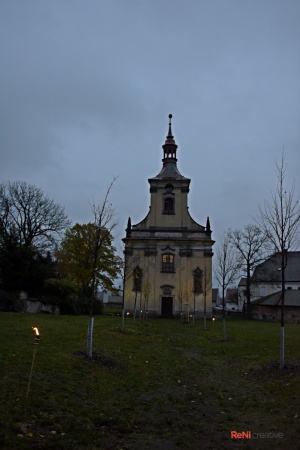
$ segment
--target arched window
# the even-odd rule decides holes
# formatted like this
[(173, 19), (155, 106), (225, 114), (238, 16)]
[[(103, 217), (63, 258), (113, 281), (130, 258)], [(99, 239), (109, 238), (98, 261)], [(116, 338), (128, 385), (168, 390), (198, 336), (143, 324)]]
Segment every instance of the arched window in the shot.
[(164, 199), (164, 214), (175, 214), (174, 203), (174, 199), (169, 197), (168, 197)]
[(174, 256), (175, 255), (167, 253), (169, 254), (163, 254), (162, 257), (162, 272), (175, 272), (174, 261)]

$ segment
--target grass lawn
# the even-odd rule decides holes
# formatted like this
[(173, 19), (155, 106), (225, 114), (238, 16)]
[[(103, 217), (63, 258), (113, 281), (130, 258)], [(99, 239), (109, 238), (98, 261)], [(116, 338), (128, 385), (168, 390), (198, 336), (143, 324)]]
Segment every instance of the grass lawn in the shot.
[[(91, 361), (84, 358), (88, 318), (81, 316), (30, 315), (0, 312), (0, 339), (1, 371), (0, 386), (1, 403), (0, 448), (5, 450), (20, 449), (110, 449), (114, 450), (229, 449), (298, 449), (300, 434), (300, 325), (286, 324), (286, 369), (280, 370), (276, 364), (279, 358), (280, 324), (232, 319), (227, 320), (228, 342), (222, 342), (222, 322), (209, 323), (205, 332), (201, 321), (196, 321), (194, 326), (169, 319), (136, 320), (135, 326), (132, 318), (125, 319), (125, 332), (119, 332), (120, 316), (95, 316), (94, 345), (95, 358)], [(40, 328), (41, 338), (37, 349), (28, 399), (26, 394), (33, 354), (34, 337), (31, 329), (32, 325)], [(252, 431), (252, 439), (230, 439), (232, 431)], [(265, 433), (260, 438), (254, 433)]]

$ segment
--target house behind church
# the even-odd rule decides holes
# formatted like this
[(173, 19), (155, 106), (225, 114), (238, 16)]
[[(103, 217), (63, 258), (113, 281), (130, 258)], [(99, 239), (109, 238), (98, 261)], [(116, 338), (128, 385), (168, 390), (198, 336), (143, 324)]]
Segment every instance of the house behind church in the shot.
[[(251, 283), (251, 317), (260, 319), (275, 320), (280, 320), (281, 316), (281, 279), (282, 275), (281, 268), (281, 257), (280, 253), (275, 253), (270, 257), (256, 267), (252, 276)], [(289, 252), (285, 272), (285, 317), (286, 321), (300, 322), (300, 252)], [(239, 284), (239, 299), (241, 305), (245, 296), (245, 284), (242, 278)]]

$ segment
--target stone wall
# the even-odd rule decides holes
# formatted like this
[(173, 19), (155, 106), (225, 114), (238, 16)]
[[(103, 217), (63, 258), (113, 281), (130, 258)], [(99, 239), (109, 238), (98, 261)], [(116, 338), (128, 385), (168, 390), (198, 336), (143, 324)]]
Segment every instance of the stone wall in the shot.
[[(282, 307), (278, 306), (251, 305), (251, 317), (254, 319), (274, 321), (281, 321), (281, 308)], [(300, 323), (300, 307), (291, 307), (285, 306), (285, 322), (289, 322)]]
[(60, 314), (60, 311), (58, 307), (53, 308), (53, 305), (48, 304), (44, 304), (41, 302), (35, 299), (26, 299), (24, 305), (24, 312), (34, 314), (39, 313), (43, 313)]

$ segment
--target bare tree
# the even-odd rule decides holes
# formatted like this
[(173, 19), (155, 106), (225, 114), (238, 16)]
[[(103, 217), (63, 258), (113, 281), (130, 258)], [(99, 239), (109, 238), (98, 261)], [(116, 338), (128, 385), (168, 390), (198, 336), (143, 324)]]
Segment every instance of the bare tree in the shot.
[(196, 295), (199, 295), (203, 293), (203, 272), (198, 266), (193, 272), (193, 325), (195, 321), (196, 305)]
[(140, 268), (138, 264), (133, 270), (132, 272), (133, 280), (133, 290), (135, 294), (134, 311), (133, 316), (134, 322), (136, 318), (137, 298), (138, 292), (141, 296), (142, 289), (143, 273), (143, 269)]
[(0, 184), (0, 285), (7, 290), (25, 290), (30, 294), (42, 291), (45, 278), (49, 276), (49, 269), (53, 273), (52, 255), (54, 252), (56, 243), (65, 229), (69, 226), (70, 222), (65, 213), (64, 208), (48, 198), (40, 188), (17, 180), (17, 182)]
[(204, 266), (202, 284), (202, 288), (204, 299), (204, 310), (203, 325), (205, 331), (206, 329), (206, 323), (207, 303), (207, 295), (208, 295), (212, 288), (212, 276), (211, 269), (205, 264)]
[(45, 252), (49, 249), (49, 245), (53, 245), (56, 238), (71, 224), (65, 213), (64, 208), (48, 198), (41, 189), (33, 185), (20, 181), (10, 183), (4, 184), (0, 184), (0, 233), (2, 240), (6, 236), (14, 236), (18, 241), (18, 245), (27, 248), (31, 247), (41, 252)]
[(122, 310), (121, 323), (121, 327), (120, 327), (122, 332), (124, 331), (125, 313), (125, 287), (128, 280), (132, 277), (134, 272), (133, 272), (136, 267), (138, 266), (140, 259), (139, 255), (133, 255), (131, 250), (130, 247), (125, 248), (124, 244), (123, 251), (124, 257), (121, 266), (121, 273), (123, 285), (122, 298)]
[(237, 254), (235, 249), (232, 245), (230, 240), (230, 236), (228, 231), (226, 231), (221, 238), (219, 244), (216, 251), (216, 255), (214, 267), (214, 272), (216, 279), (222, 290), (223, 323), (223, 338), (225, 342), (227, 339), (226, 333), (225, 312), (225, 291), (228, 286), (234, 282), (237, 277), (238, 273), (240, 269), (240, 265)]
[(98, 205), (93, 201), (91, 207), (96, 228), (95, 239), (93, 247), (93, 263), (91, 269), (91, 292), (92, 296), (91, 300), (89, 324), (88, 326), (87, 349), (87, 355), (92, 358), (92, 348), (93, 326), (94, 319), (93, 316), (93, 303), (96, 296), (97, 286), (97, 281), (98, 261), (104, 246), (106, 245), (105, 235), (102, 231), (106, 230), (111, 236), (114, 229), (118, 224), (116, 220), (116, 214), (114, 209), (109, 201), (109, 196), (116, 178), (113, 178), (106, 191), (103, 201)]
[(263, 206), (259, 205), (259, 216), (257, 223), (266, 235), (270, 243), (280, 255), (281, 273), (281, 322), (280, 345), (280, 367), (284, 368), (284, 344), (285, 340), (284, 333), (284, 327), (285, 321), (284, 317), (285, 295), (285, 272), (290, 252), (298, 248), (300, 243), (300, 215), (299, 200), (294, 199), (295, 189), (295, 182), (293, 182), (290, 190), (287, 190), (285, 182), (287, 173), (286, 155), (283, 150), (279, 163), (276, 159), (276, 165), (277, 187), (275, 193), (273, 193), (271, 202), (265, 201)]
[(148, 279), (144, 279), (142, 283), (142, 294), (144, 299), (143, 312), (143, 316), (147, 318), (148, 310), (148, 305), (152, 290), (151, 284)]
[(180, 281), (180, 283), (176, 288), (176, 294), (178, 298), (180, 309), (180, 314), (181, 322), (183, 319), (183, 295), (184, 295), (183, 291), (183, 287), (181, 283)]
[(182, 292), (183, 296), (183, 300), (185, 304), (186, 310), (185, 308), (186, 316), (184, 320), (184, 321), (189, 322), (190, 317), (189, 316), (190, 307), (190, 303), (193, 293), (193, 282), (191, 281), (185, 281), (185, 283), (183, 285)]
[(228, 230), (230, 240), (233, 245), (238, 251), (240, 258), (241, 268), (246, 274), (246, 294), (247, 316), (250, 317), (251, 288), (251, 276), (255, 267), (267, 257), (267, 236), (261, 228), (253, 224), (248, 224), (241, 230)]

